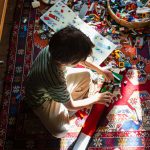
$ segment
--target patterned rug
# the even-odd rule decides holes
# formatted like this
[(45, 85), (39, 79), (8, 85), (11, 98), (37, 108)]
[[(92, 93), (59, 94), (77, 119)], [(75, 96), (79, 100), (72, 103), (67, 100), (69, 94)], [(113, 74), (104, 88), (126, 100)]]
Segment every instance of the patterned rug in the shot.
[(14, 18), (14, 23), (11, 40), (8, 59), (7, 66), (8, 64), (7, 73), (5, 80), (4, 92), (2, 102), (2, 108), (0, 114), (0, 149), (11, 150), (25, 150), (29, 149), (42, 150), (51, 150), (66, 149), (70, 146), (77, 136), (82, 126), (84, 120), (76, 119), (72, 120), (74, 126), (72, 128), (71, 132), (68, 133), (64, 139), (57, 139), (51, 136), (32, 112), (31, 110), (27, 108), (22, 100), (24, 93), (24, 80), (27, 74), (32, 63), (37, 55), (41, 50), (43, 48), (48, 45), (48, 39), (42, 38), (43, 35), (38, 33), (42, 30), (41, 29), (39, 18), (49, 7), (48, 7), (41, 3), (42, 4), (40, 8), (34, 9), (31, 6), (31, 0), (18, 0), (18, 1)]
[[(135, 47), (130, 45), (123, 45), (121, 50), (125, 56), (129, 58), (131, 65), (132, 63), (132, 68), (127, 69), (123, 73), (123, 80), (121, 86), (121, 98), (114, 102), (109, 108), (105, 109), (105, 113), (99, 122), (99, 125), (97, 130), (89, 145), (88, 150), (106, 150), (104, 149), (111, 150), (149, 150), (150, 148), (150, 39), (145, 32), (145, 41), (142, 49), (139, 48), (135, 49)], [(150, 33), (149, 29), (147, 32)], [(133, 58), (136, 56), (136, 59)]]
[[(31, 110), (27, 108), (22, 100), (24, 93), (24, 81), (33, 61), (37, 55), (48, 43), (48, 39), (43, 37), (45, 36), (40, 33), (41, 28), (39, 18), (49, 7), (43, 5), (37, 9), (32, 9), (30, 0), (18, 0), (15, 16), (9, 52), (7, 74), (5, 80), (2, 108), (0, 114), (0, 149), (4, 150), (63, 150), (72, 149), (74, 143), (85, 121), (85, 118), (82, 119), (78, 117), (73, 120), (71, 124), (72, 126), (70, 132), (62, 139), (57, 139), (51, 136), (45, 129), (38, 119), (32, 112)], [(149, 45), (150, 41), (147, 40), (142, 50), (140, 49), (136, 51), (137, 59), (130, 63), (135, 64), (135, 68), (129, 69), (125, 71), (121, 89), (122, 97), (105, 110), (105, 116), (103, 116), (99, 122), (99, 127), (91, 140), (88, 147), (88, 150), (139, 150), (146, 150), (150, 149), (150, 77), (150, 54)], [(136, 64), (141, 61), (145, 64), (143, 71), (146, 71), (146, 76), (141, 75), (140, 71), (137, 69)], [(121, 50), (125, 53), (125, 55), (131, 58), (136, 54), (131, 47), (127, 52), (125, 47)]]

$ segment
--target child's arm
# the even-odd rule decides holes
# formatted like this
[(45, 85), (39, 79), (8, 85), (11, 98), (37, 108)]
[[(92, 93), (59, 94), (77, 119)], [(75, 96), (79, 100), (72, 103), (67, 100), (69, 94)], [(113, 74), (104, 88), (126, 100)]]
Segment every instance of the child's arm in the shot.
[(83, 108), (88, 107), (91, 105), (96, 104), (103, 104), (107, 106), (108, 107), (112, 100), (113, 94), (109, 92), (100, 93), (96, 92), (98, 93), (94, 93), (96, 94), (92, 96), (84, 99), (75, 100), (75, 101), (71, 99), (65, 103), (64, 104), (68, 110), (78, 110)]
[(111, 71), (105, 69), (95, 64), (91, 63), (87, 61), (82, 61), (84, 62), (80, 62), (80, 64), (92, 70), (94, 70), (99, 74), (100, 74), (104, 75), (106, 82), (109, 81), (113, 81), (114, 79), (114, 77)]

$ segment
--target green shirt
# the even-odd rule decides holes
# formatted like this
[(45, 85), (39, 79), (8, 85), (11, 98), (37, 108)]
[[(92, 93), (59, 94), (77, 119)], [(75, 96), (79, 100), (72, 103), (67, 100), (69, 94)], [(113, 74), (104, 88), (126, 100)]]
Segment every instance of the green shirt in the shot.
[(40, 105), (47, 99), (51, 100), (52, 99), (55, 101), (62, 103), (64, 103), (70, 100), (70, 95), (67, 89), (66, 81), (65, 79), (63, 70), (59, 68), (57, 64), (52, 61), (51, 58), (48, 47), (47, 47), (41, 51), (35, 60), (27, 77), (27, 79), (25, 83), (25, 98), (27, 102), (31, 107), (35, 107)]

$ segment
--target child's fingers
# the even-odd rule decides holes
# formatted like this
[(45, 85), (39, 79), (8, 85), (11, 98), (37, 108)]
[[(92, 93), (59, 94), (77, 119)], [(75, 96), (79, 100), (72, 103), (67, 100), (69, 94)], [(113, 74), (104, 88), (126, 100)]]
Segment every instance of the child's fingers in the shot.
[(104, 94), (111, 96), (115, 96), (110, 92), (107, 91), (103, 93), (106, 93)]
[(104, 98), (104, 102), (111, 103), (112, 101), (112, 99), (108, 97), (109, 98)]
[(106, 107), (109, 107), (110, 104), (106, 103), (105, 102)]
[(106, 100), (102, 103), (104, 104), (108, 107), (112, 102), (112, 99), (104, 99)]
[(100, 98), (99, 102), (103, 102), (106, 103), (104, 102), (111, 103), (113, 99), (112, 98), (112, 97), (104, 95), (102, 98)]
[(109, 76), (105, 76), (105, 82), (110, 82), (114, 81), (114, 78), (112, 74), (111, 76), (107, 77)]
[(109, 107), (110, 103), (104, 102), (98, 102), (98, 104), (103, 104), (107, 107)]

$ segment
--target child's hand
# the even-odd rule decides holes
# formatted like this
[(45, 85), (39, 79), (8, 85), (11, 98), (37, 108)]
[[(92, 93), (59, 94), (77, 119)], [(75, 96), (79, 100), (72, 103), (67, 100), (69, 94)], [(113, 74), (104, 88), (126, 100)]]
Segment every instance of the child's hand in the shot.
[(98, 93), (98, 92), (93, 96), (95, 99), (96, 103), (103, 104), (107, 106), (108, 107), (110, 103), (111, 103), (114, 96), (112, 93), (108, 92)]
[(105, 82), (107, 82), (114, 81), (114, 77), (111, 71), (105, 69), (101, 70), (103, 71), (103, 74), (105, 78)]

